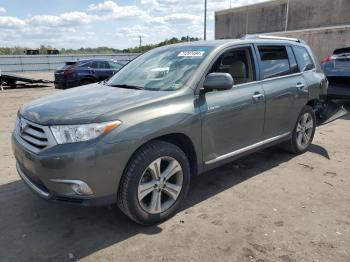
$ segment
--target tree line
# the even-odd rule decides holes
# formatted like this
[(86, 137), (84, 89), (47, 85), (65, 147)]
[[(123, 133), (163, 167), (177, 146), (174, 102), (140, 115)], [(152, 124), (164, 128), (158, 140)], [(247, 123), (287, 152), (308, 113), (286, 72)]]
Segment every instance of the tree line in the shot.
[[(92, 48), (88, 47), (86, 48), (82, 47), (77, 49), (68, 48), (64, 48), (58, 49), (61, 54), (105, 54), (122, 53), (120, 52), (129, 53), (142, 53), (150, 50), (154, 48), (166, 45), (184, 42), (188, 42), (197, 41), (201, 39), (197, 37), (184, 36), (180, 38), (173, 37), (165, 40), (157, 44), (151, 44), (139, 46), (131, 48), (123, 49), (124, 50), (114, 48), (106, 47), (100, 47)], [(34, 48), (20, 47), (22, 46), (16, 46), (14, 47), (0, 47), (0, 55), (21, 55), (25, 54), (26, 50)], [(46, 46), (42, 45), (38, 49), (40, 54), (47, 54), (47, 50), (54, 48), (51, 46)]]
[(189, 42), (198, 41), (201, 39), (197, 37), (184, 36), (180, 38), (173, 37), (157, 44), (153, 44), (145, 45), (140, 46), (126, 49), (123, 50), (123, 52), (130, 53), (142, 53), (150, 50), (154, 48), (164, 46), (166, 45), (179, 43), (184, 42)]

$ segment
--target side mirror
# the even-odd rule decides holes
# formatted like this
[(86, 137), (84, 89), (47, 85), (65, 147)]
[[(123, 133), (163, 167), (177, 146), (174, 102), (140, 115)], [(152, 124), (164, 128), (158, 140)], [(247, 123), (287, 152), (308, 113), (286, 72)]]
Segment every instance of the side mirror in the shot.
[(303, 72), (306, 71), (310, 70), (314, 68), (314, 65), (312, 64), (308, 64), (304, 67)]
[(231, 75), (227, 73), (210, 73), (210, 74), (206, 76), (203, 86), (205, 91), (209, 91), (216, 90), (220, 91), (221, 90), (227, 90), (231, 89), (234, 84), (234, 81)]

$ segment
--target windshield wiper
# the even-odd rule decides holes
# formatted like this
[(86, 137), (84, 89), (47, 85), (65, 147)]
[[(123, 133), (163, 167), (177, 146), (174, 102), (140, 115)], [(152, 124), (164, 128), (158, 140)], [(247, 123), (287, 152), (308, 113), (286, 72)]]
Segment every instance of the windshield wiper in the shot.
[(138, 86), (133, 85), (121, 84), (111, 84), (108, 86), (117, 87), (129, 89), (143, 90), (145, 88)]

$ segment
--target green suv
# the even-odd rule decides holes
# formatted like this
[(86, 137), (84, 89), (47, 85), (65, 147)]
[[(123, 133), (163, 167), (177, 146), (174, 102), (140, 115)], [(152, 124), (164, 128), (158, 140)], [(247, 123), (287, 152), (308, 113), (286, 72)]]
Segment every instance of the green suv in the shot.
[(268, 36), (233, 40), (206, 41), (172, 45), (155, 49), (140, 56), (127, 65), (108, 81), (57, 92), (25, 105), (19, 110), (12, 142), (18, 173), (26, 184), (38, 195), (48, 200), (83, 205), (104, 205), (116, 203), (125, 214), (138, 223), (151, 224), (165, 220), (175, 214), (186, 197), (192, 177), (260, 149), (273, 145), (283, 143), (286, 149), (297, 154), (305, 152), (312, 142), (316, 125), (315, 115), (322, 99), (326, 94), (328, 84), (325, 77), (307, 45), (296, 39), (273, 39)]

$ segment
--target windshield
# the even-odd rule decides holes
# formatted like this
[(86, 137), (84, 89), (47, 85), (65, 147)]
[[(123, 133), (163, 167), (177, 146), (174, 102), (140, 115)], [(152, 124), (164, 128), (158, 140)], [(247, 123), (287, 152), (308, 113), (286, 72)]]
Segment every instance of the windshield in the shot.
[(203, 46), (168, 46), (170, 47), (155, 49), (140, 56), (128, 64), (106, 83), (107, 85), (123, 87), (130, 86), (136, 86), (143, 89), (150, 90), (176, 90), (182, 87), (202, 62), (208, 54), (212, 51), (213, 47)]

